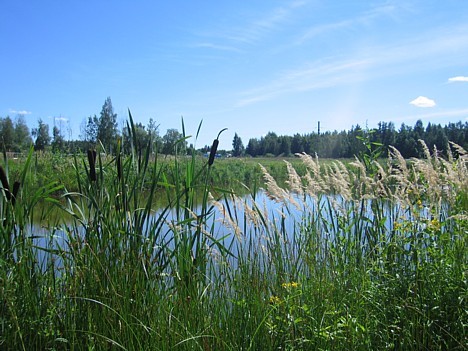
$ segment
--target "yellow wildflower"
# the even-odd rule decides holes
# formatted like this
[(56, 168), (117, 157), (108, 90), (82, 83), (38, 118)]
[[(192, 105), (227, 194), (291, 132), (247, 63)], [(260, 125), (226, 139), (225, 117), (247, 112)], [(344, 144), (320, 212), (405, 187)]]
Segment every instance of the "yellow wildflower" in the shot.
[(270, 304), (279, 304), (281, 301), (281, 299), (277, 296), (272, 295), (270, 298)]
[(288, 283), (283, 283), (282, 286), (284, 288), (297, 288), (299, 285), (299, 283), (295, 282), (292, 282)]
[(429, 224), (430, 229), (435, 230), (435, 231), (440, 230), (441, 224), (438, 219), (432, 219), (430, 222), (430, 226)]

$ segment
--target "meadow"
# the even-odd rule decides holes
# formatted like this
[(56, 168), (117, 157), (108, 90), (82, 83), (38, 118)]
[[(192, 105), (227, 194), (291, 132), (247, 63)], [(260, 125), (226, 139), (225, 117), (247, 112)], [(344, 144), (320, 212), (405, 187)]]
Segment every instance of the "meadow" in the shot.
[[(348, 163), (320, 160), (304, 154), (285, 161), (200, 159), (195, 155), (151, 160), (150, 151), (108, 156), (93, 152), (72, 158), (69, 163), (50, 164), (63, 179), (60, 183), (41, 176), (44, 171), (33, 151), (17, 168), (5, 158), (1, 172), (0, 212), (3, 223), (0, 230), (0, 350), (418, 350), (466, 350), (467, 311), (468, 153), (453, 143), (449, 154), (443, 155), (420, 144), (427, 157), (406, 161), (396, 149), (391, 149), (385, 161), (377, 160), (372, 150)], [(236, 186), (224, 181), (228, 178), (240, 180)]]

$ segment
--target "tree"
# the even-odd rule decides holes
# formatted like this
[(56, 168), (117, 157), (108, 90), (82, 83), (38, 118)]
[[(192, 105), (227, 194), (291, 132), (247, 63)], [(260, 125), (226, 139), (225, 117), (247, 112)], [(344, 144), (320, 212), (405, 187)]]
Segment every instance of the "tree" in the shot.
[(29, 149), (31, 145), (33, 142), (30, 131), (26, 123), (23, 115), (20, 115), (16, 117), (15, 122), (15, 142), (16, 146), (18, 149), (17, 151), (25, 150)]
[(15, 132), (13, 123), (10, 117), (8, 116), (5, 118), (0, 118), (0, 144), (2, 148), (2, 150), (11, 151), (15, 148)]
[(246, 154), (250, 155), (250, 156), (254, 157), (259, 155), (259, 143), (258, 139), (254, 138), (250, 138), (248, 143), (247, 146), (246, 150)]
[(98, 135), (98, 125), (99, 121), (96, 115), (92, 116), (89, 116), (87, 120), (82, 122), (81, 131), (82, 133), (80, 138), (88, 144), (88, 148), (94, 146), (94, 145), (97, 141)]
[(61, 133), (60, 129), (56, 126), (54, 126), (53, 129), (53, 133), (52, 148), (53, 152), (60, 152), (64, 151), (65, 147), (65, 140)]
[(232, 152), (233, 156), (238, 157), (243, 155), (244, 151), (244, 147), (243, 143), (241, 139), (238, 135), (239, 134), (235, 133), (232, 144), (233, 148)]
[(117, 136), (118, 136), (117, 129), (117, 116), (114, 112), (112, 104), (110, 97), (108, 97), (103, 105), (97, 125), (97, 138), (104, 146), (111, 153), (114, 145), (115, 145)]
[(151, 150), (153, 154), (162, 148), (162, 139), (159, 133), (159, 125), (157, 125), (155, 121), (151, 118), (150, 117), (147, 127), (147, 132), (148, 130), (151, 146)]
[[(167, 155), (168, 154), (175, 154), (177, 150), (175, 145), (179, 142), (178, 141), (182, 139), (183, 135), (176, 129), (168, 129), (165, 135), (163, 136), (162, 141), (163, 142), (162, 149), (162, 153)], [(186, 146), (186, 142), (184, 142), (181, 147), (185, 150)]]
[(278, 155), (279, 146), (278, 143), (278, 136), (273, 132), (268, 132), (264, 138), (264, 154), (268, 154), (276, 156)]
[(292, 154), (300, 153), (304, 152), (302, 136), (300, 134), (296, 133), (292, 138), (291, 142), (291, 146), (290, 149)]
[[(145, 149), (150, 141), (149, 137), (149, 133), (145, 130), (145, 126), (140, 123), (137, 123), (133, 126), (135, 134), (131, 136), (131, 132), (127, 126), (123, 128), (123, 143), (127, 149), (133, 144), (134, 151), (140, 152)], [(137, 141), (135, 146), (134, 141)], [(130, 150), (125, 150), (128, 151)]]
[(50, 143), (49, 126), (42, 121), (42, 119), (38, 119), (38, 127), (34, 129), (33, 130), (33, 136), (36, 137), (34, 148), (37, 151), (44, 150)]
[(280, 136), (279, 139), (279, 154), (285, 156), (289, 156), (291, 153), (291, 138), (288, 136)]

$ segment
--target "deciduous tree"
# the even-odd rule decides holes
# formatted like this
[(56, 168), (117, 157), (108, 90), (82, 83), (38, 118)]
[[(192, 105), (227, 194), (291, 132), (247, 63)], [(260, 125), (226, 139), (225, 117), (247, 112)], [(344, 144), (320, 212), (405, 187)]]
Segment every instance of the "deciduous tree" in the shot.
[(118, 134), (117, 129), (117, 114), (114, 112), (111, 99), (112, 98), (108, 97), (103, 105), (97, 125), (97, 138), (110, 153), (113, 149), (116, 143)]
[(38, 119), (38, 127), (33, 129), (32, 135), (36, 138), (35, 142), (34, 149), (38, 151), (44, 150), (50, 143), (49, 126), (42, 121), (42, 119)]
[(233, 148), (232, 151), (233, 156), (238, 157), (243, 155), (245, 150), (242, 140), (238, 135), (239, 134), (235, 133), (232, 144)]

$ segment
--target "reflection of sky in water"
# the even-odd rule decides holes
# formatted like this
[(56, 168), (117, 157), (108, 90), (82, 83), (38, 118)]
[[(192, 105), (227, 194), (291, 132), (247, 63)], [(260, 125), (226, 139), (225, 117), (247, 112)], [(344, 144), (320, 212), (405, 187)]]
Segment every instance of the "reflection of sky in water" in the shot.
[[(284, 250), (292, 255), (301, 242), (309, 241), (308, 235), (313, 235), (317, 245), (325, 245), (337, 237), (348, 235), (350, 232), (360, 237), (361, 245), (366, 245), (366, 234), (375, 227), (374, 221), (383, 221), (387, 234), (392, 233), (395, 223), (402, 220), (413, 221), (414, 219), (406, 207), (399, 205), (390, 206), (379, 200), (379, 209), (373, 211), (371, 199), (362, 202), (344, 201), (342, 197), (335, 195), (321, 196), (317, 199), (297, 194), (290, 194), (291, 198), (281, 201), (275, 201), (264, 191), (259, 191), (254, 198), (250, 195), (233, 199), (229, 198), (220, 200), (217, 204), (208, 207), (204, 230), (225, 246), (235, 256), (243, 249), (242, 245), (249, 245), (248, 251), (254, 246), (258, 249), (272, 244), (290, 246)], [(197, 224), (196, 217), (201, 215), (202, 207), (198, 205), (192, 213), (185, 214), (180, 210), (178, 214), (175, 210), (169, 211), (164, 222), (155, 228), (155, 224), (162, 211), (156, 211), (141, 233), (147, 237), (152, 231), (160, 230), (160, 236), (155, 245), (155, 250), (165, 245), (170, 249), (174, 248), (173, 228), (190, 236), (195, 233)], [(68, 250), (68, 240), (65, 230), (71, 231), (71, 225), (68, 223), (51, 229), (38, 225), (33, 225), (29, 231), (37, 251), (38, 262), (42, 263), (44, 267), (50, 254), (56, 249)], [(429, 210), (422, 205), (418, 214), (420, 218), (430, 219)], [(81, 227), (68, 234), (84, 236), (85, 228)], [(56, 264), (60, 266), (61, 258), (55, 254)], [(182, 225), (177, 220), (187, 220)], [(375, 219), (375, 213), (380, 217)]]

